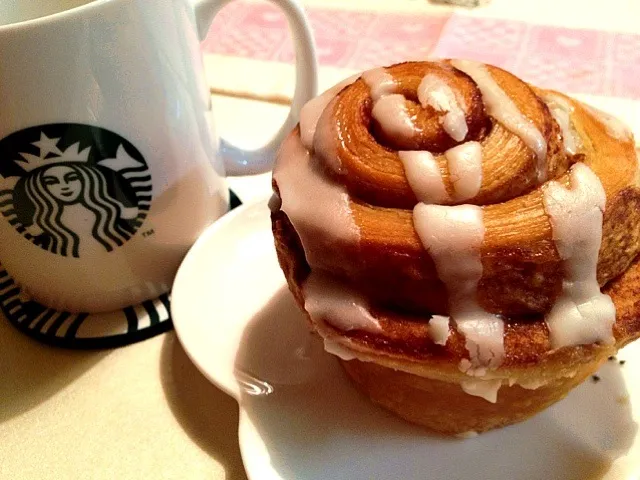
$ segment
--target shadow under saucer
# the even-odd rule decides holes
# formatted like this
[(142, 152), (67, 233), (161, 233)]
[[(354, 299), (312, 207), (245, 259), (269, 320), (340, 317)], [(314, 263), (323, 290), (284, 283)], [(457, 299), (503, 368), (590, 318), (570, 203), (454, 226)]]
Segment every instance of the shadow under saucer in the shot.
[(247, 480), (243, 466), (238, 443), (238, 405), (236, 401), (210, 383), (197, 369), (190, 360), (174, 334), (170, 333), (164, 338), (161, 355), (160, 368), (161, 381), (166, 400), (179, 424), (194, 442), (204, 451), (216, 459), (224, 467), (226, 474), (225, 478), (231, 480)]

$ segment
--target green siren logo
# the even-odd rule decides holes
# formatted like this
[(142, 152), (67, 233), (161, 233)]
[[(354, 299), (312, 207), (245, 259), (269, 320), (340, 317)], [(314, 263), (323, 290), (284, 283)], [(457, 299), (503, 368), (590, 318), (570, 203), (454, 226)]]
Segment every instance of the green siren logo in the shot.
[(17, 231), (34, 244), (54, 254), (65, 256), (82, 257), (100, 251), (112, 251), (129, 240), (141, 226), (150, 208), (152, 193), (151, 176), (144, 158), (132, 144), (115, 133), (101, 128), (78, 124), (49, 124), (25, 129), (11, 134), (0, 141), (0, 212)]

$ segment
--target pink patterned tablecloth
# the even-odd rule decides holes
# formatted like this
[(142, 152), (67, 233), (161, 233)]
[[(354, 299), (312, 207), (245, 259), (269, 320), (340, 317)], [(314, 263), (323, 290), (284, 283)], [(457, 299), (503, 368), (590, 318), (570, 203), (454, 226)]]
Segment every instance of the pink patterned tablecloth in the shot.
[[(573, 29), (501, 19), (479, 18), (462, 13), (436, 15), (349, 11), (316, 8), (307, 10), (316, 38), (320, 65), (360, 70), (410, 59), (433, 57), (459, 57), (472, 58), (501, 66), (537, 85), (569, 92), (640, 99), (640, 35), (585, 29)], [(223, 9), (216, 19), (203, 48), (210, 53), (292, 64), (294, 58), (286, 21), (281, 13), (272, 5), (234, 2)]]

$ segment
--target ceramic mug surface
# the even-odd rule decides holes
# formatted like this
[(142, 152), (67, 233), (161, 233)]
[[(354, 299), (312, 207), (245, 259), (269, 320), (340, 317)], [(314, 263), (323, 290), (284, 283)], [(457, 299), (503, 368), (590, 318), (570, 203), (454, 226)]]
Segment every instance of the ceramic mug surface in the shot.
[(153, 298), (169, 290), (181, 260), (204, 228), (228, 210), (228, 192), (223, 175), (253, 173), (269, 169), (276, 144), (293, 123), (302, 104), (316, 93), (316, 61), (310, 31), (297, 0), (277, 0), (290, 22), (299, 60), (295, 99), (288, 120), (271, 143), (256, 152), (242, 152), (218, 138), (213, 127), (210, 97), (202, 66), (200, 44), (214, 16), (227, 1), (203, 0), (196, 3), (180, 0), (59, 0), (45, 3), (20, 0), (0, 6), (0, 86), (0, 261), (26, 295), (49, 307), (79, 312), (110, 311)]

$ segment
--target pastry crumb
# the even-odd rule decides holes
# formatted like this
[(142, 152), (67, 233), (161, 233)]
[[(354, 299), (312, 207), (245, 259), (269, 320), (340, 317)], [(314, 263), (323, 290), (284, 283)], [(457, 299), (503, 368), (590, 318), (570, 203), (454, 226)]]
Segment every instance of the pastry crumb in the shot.
[(602, 379), (597, 375), (592, 375), (592, 381), (595, 383), (599, 382)]

